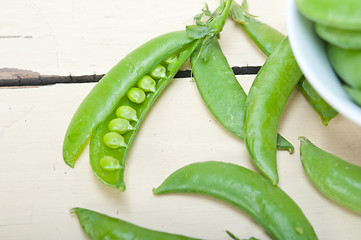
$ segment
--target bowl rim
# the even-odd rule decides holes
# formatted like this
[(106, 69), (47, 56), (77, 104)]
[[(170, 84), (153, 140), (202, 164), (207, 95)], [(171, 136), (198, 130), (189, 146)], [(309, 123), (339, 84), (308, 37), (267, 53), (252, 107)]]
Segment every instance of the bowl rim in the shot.
[[(295, 0), (288, 0), (287, 9), (287, 29), (290, 43), (293, 53), (298, 64), (303, 73), (314, 89), (318, 92), (320, 96), (336, 110), (347, 118), (361, 126), (361, 107), (354, 103), (343, 88), (341, 82), (333, 70), (331, 65), (328, 60), (324, 41), (317, 36), (314, 30), (312, 22), (304, 17), (298, 10)], [(325, 88), (326, 83), (328, 87)]]

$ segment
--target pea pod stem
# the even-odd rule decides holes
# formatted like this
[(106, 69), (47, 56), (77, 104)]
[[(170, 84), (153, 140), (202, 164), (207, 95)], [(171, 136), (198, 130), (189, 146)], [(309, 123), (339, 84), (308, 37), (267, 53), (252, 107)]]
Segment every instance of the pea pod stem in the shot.
[(82, 208), (73, 208), (72, 210), (78, 217), (81, 226), (90, 239), (95, 240), (101, 239), (114, 240), (118, 239), (125, 240), (196, 240), (198, 239), (175, 234), (167, 233), (144, 228), (123, 220), (115, 218), (90, 210)]
[(240, 166), (234, 164), (222, 162), (209, 161), (205, 162), (194, 163), (179, 169), (166, 178), (164, 182), (158, 187), (152, 190), (156, 194), (179, 193), (186, 193), (204, 195), (223, 201), (235, 207), (249, 215), (258, 223), (275, 239), (285, 240), (294, 239), (318, 239), (311, 225), (301, 210), (291, 198), (277, 186), (273, 186), (270, 182), (259, 174)]
[(304, 137), (300, 137), (300, 155), (303, 167), (309, 179), (313, 184), (323, 195), (341, 205), (351, 210), (361, 214), (361, 167), (350, 163), (317, 147)]
[(80, 105), (74, 115), (69, 125), (64, 139), (63, 150), (63, 156), (64, 160), (70, 167), (74, 167), (75, 162), (95, 127), (107, 117), (114, 109), (118, 103), (120, 98), (125, 95), (130, 87), (135, 85), (137, 81), (159, 63), (163, 59), (169, 55), (169, 52), (174, 52), (180, 49), (186, 45), (194, 41), (194, 39), (188, 37), (185, 31), (178, 31), (162, 35), (144, 44), (129, 54), (111, 69), (96, 85)]
[[(192, 54), (190, 59), (191, 61), (192, 72), (200, 94), (206, 105), (215, 118), (228, 130), (233, 134), (242, 140), (244, 139), (244, 126), (243, 122), (247, 96), (245, 92), (235, 76), (224, 55), (216, 37), (211, 39), (209, 46), (209, 52), (210, 56), (207, 62), (200, 57), (201, 51), (199, 46)], [(287, 150), (292, 153), (294, 150), (294, 146), (281, 136), (279, 134), (277, 144), (278, 149)]]
[[(246, 12), (247, 8), (247, 1), (243, 0), (242, 7), (235, 2), (233, 2), (231, 12), (231, 16), (233, 20), (239, 23), (247, 34), (263, 52), (267, 56), (269, 56), (281, 42), (285, 37), (283, 34), (274, 28), (264, 23), (257, 20), (253, 16)], [(301, 92), (306, 98), (310, 103), (314, 109), (319, 115), (323, 124), (323, 125), (327, 126), (329, 121), (335, 117), (339, 113), (331, 107), (313, 88), (304, 76), (302, 76), (299, 81), (297, 85)]]
[(276, 186), (279, 180), (278, 178), (276, 157), (277, 141), (277, 133), (280, 117), (287, 101), (291, 93), (302, 75), (300, 70), (294, 57), (287, 38), (285, 38), (266, 61), (255, 78), (248, 94), (245, 112), (245, 140), (247, 148), (256, 167)]

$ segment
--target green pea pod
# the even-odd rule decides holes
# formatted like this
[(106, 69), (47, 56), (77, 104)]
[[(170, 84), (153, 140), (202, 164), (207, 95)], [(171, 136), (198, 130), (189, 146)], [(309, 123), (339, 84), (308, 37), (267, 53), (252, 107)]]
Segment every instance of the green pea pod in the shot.
[(287, 38), (287, 36), (273, 52), (262, 67), (256, 77), (250, 89), (246, 104), (245, 115), (245, 140), (247, 148), (255, 165), (265, 176), (271, 180), (274, 185), (278, 185), (278, 179), (276, 158), (277, 138), (277, 130), (281, 114), (288, 99), (291, 93), (302, 75), (300, 70), (294, 57)]
[(266, 179), (259, 174), (240, 166), (234, 164), (222, 162), (209, 161), (205, 162), (191, 164), (180, 169), (171, 174), (158, 188), (153, 189), (154, 194), (177, 193), (187, 193), (204, 195), (218, 199), (234, 206), (249, 215), (258, 223), (275, 239), (283, 240), (296, 239), (318, 239), (311, 225), (301, 210), (297, 205), (286, 193), (276, 186), (274, 186)]
[[(244, 138), (244, 128), (243, 121), (247, 95), (237, 80), (222, 51), (216, 38), (212, 38), (209, 44), (209, 52), (210, 56), (207, 62), (200, 57), (201, 51), (201, 47), (198, 47), (192, 54), (190, 59), (191, 61), (192, 72), (201, 96), (209, 110), (222, 125), (237, 137), (243, 140)], [(281, 136), (279, 134), (278, 148), (290, 151), (292, 153), (294, 150), (294, 146)]]
[(343, 85), (343, 87), (345, 90), (349, 95), (354, 102), (361, 106), (361, 90), (349, 87), (347, 85)]
[(324, 151), (312, 144), (309, 140), (304, 137), (300, 137), (300, 153), (302, 164), (307, 175), (315, 187), (324, 195), (328, 198), (331, 199), (341, 205), (361, 214), (361, 167), (349, 163), (336, 156)]
[(296, 3), (299, 10), (304, 16), (314, 21), (325, 25), (344, 29), (355, 30), (361, 30), (361, 2), (358, 0), (349, 0), (345, 1), (333, 0), (296, 0)]
[[(268, 57), (281, 42), (285, 36), (277, 30), (270, 26), (257, 20), (245, 11), (247, 8), (247, 2), (248, 1), (244, 0), (241, 8), (235, 1), (232, 5), (231, 16), (236, 22), (240, 23), (242, 27), (247, 34)], [(314, 109), (319, 115), (323, 124), (323, 125), (327, 126), (329, 121), (339, 113), (335, 110), (324, 100), (321, 97), (313, 88), (303, 75), (298, 83), (298, 87), (302, 93), (310, 103)]]
[(324, 40), (328, 42), (341, 48), (348, 49), (361, 49), (361, 31), (357, 31), (341, 29), (332, 27), (317, 23), (314, 24), (316, 33)]
[(71, 210), (78, 216), (78, 218), (80, 223), (84, 231), (89, 237), (90, 239), (95, 240), (105, 239), (108, 240), (196, 240), (198, 239), (180, 235), (167, 233), (158, 231), (150, 230), (119, 219), (113, 218), (103, 214), (97, 212), (82, 208), (75, 208)]
[(176, 32), (168, 33), (160, 36), (144, 44), (129, 54), (110, 70), (96, 85), (80, 105), (74, 115), (69, 125), (64, 139), (63, 152), (63, 156), (64, 160), (69, 166), (74, 167), (75, 162), (95, 127), (107, 117), (115, 108), (118, 104), (121, 98), (125, 96), (129, 89), (133, 86), (146, 74), (171, 54), (178, 51), (196, 40), (189, 38), (185, 31), (178, 31)]
[(335, 109), (334, 109), (320, 96), (306, 79), (303, 75), (297, 84), (297, 85), (299, 89), (303, 94), (312, 106), (314, 109), (319, 115), (324, 126), (327, 126), (329, 121), (339, 114), (338, 113)]
[[(129, 90), (118, 100), (117, 105), (102, 123), (98, 125), (93, 132), (90, 142), (90, 161), (93, 171), (100, 181), (109, 186), (125, 190), (125, 186), (123, 178), (127, 152), (138, 130), (143, 119), (155, 100), (195, 49), (198, 44), (202, 43), (202, 47), (208, 47), (204, 45), (205, 40), (210, 39), (221, 31), (228, 14), (232, 1), (228, 0), (226, 5), (221, 5), (218, 9), (220, 14), (210, 16), (209, 20), (205, 23), (196, 22), (200, 25), (187, 26), (186, 36), (194, 36), (195, 40), (179, 48), (175, 51), (171, 51), (163, 58), (158, 59), (147, 72), (142, 72), (142, 75), (138, 76), (138, 82), (128, 87)], [(121, 116), (129, 115), (122, 111), (127, 107), (135, 111), (137, 121), (130, 126), (127, 126), (128, 120), (123, 120)], [(145, 80), (153, 85), (153, 87), (145, 85)], [(206, 26), (207, 32), (201, 27)], [(119, 131), (116, 133), (108, 133), (113, 131)], [(158, 49), (152, 49), (154, 52)], [(147, 93), (142, 90), (145, 89)]]
[(329, 58), (330, 62), (333, 68), (343, 81), (344, 81), (349, 85), (354, 88), (361, 90), (361, 50), (351, 49), (343, 49), (339, 47), (335, 46), (329, 43), (327, 47), (327, 51)]
[[(123, 178), (127, 152), (143, 120), (153, 103), (177, 72), (178, 70), (184, 63), (198, 44), (200, 40), (197, 40), (185, 46), (180, 52), (177, 56), (176, 60), (170, 65), (171, 69), (168, 70), (165, 78), (157, 80), (156, 91), (148, 93), (146, 99), (141, 104), (133, 103), (126, 95), (118, 102), (118, 106), (129, 106), (136, 110), (138, 121), (134, 122), (132, 126), (132, 130), (122, 134), (124, 139), (125, 147), (114, 148), (110, 148), (103, 142), (104, 135), (109, 132), (108, 126), (111, 121), (116, 118), (116, 109), (100, 124), (95, 128), (90, 141), (90, 161), (93, 171), (99, 180), (111, 187), (118, 188), (121, 190), (125, 190), (125, 186)], [(121, 167), (110, 171), (102, 165), (102, 159), (106, 156), (110, 156), (118, 161)]]

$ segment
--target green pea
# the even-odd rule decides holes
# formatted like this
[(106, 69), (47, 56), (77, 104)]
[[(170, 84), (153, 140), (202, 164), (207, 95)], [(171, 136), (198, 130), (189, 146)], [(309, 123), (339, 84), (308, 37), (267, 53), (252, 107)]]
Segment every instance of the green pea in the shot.
[(134, 87), (127, 92), (127, 97), (128, 95), (129, 100), (135, 103), (139, 104), (145, 101), (146, 96), (144, 91), (141, 89)]
[(165, 67), (161, 65), (157, 65), (155, 68), (150, 71), (150, 76), (154, 78), (155, 79), (166, 78), (166, 69)]
[(141, 89), (146, 92), (155, 92), (156, 88), (156, 83), (153, 79), (153, 78), (147, 75), (145, 75), (137, 84), (137, 86)]
[(103, 140), (104, 144), (110, 148), (114, 148), (113, 149), (121, 147), (126, 147), (123, 136), (118, 133), (114, 132), (109, 132), (104, 135)]
[(168, 57), (164, 62), (168, 65), (173, 63), (177, 61), (178, 59), (176, 55), (172, 55)]
[(129, 131), (129, 130), (133, 130), (133, 128), (131, 124), (130, 124), (128, 120), (121, 118), (116, 118), (110, 121), (108, 126), (110, 131), (112, 132), (116, 132), (120, 134), (123, 134)]
[(129, 120), (138, 121), (138, 119), (136, 115), (137, 114), (136, 110), (129, 106), (125, 105), (121, 106), (116, 110), (116, 116), (119, 118), (121, 118)]
[(100, 161), (100, 166), (103, 170), (108, 171), (113, 171), (117, 170), (121, 168), (121, 165), (120, 165), (118, 160), (113, 157), (109, 156), (104, 156)]

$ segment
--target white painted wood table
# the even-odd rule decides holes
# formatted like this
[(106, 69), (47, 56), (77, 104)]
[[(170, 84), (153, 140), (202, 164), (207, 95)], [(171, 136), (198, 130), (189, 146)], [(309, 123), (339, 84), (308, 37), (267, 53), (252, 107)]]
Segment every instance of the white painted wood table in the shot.
[[(243, 213), (221, 202), (205, 197), (185, 195), (154, 196), (151, 189), (157, 186), (173, 171), (192, 162), (215, 160), (236, 163), (254, 170), (244, 144), (225, 130), (211, 115), (200, 97), (195, 84), (190, 78), (176, 78), (167, 88), (149, 113), (140, 130), (128, 155), (125, 176), (127, 190), (123, 192), (104, 186), (94, 177), (88, 162), (88, 147), (84, 151), (73, 170), (62, 161), (62, 142), (68, 124), (76, 108), (96, 83), (63, 84), (35, 87), (0, 88), (0, 239), (87, 239), (74, 215), (69, 213), (72, 207), (84, 207), (135, 223), (148, 228), (206, 239), (229, 239), (224, 230), (229, 230), (241, 238), (256, 237), (262, 239), (270, 239), (263, 229)], [(144, 42), (163, 33), (183, 29), (203, 7), (205, 0), (165, 0), (155, 1), (135, 0), (131, 1), (113, 0), (94, 1), (76, 0), (55, 0), (51, 1), (33, 0), (2, 0), (0, 10), (0, 68), (15, 68), (29, 70), (45, 75), (79, 76), (84, 75), (103, 74), (128, 53)], [(361, 216), (351, 212), (326, 199), (316, 191), (306, 177), (299, 158), (299, 136), (306, 136), (318, 146), (360, 166), (361, 128), (340, 115), (326, 127), (322, 125), (318, 116), (299, 92), (294, 90), (282, 116), (279, 132), (294, 144), (296, 153), (278, 152), (279, 186), (296, 201), (312, 224), (320, 239), (361, 239)], [(236, 24), (228, 20), (221, 36), (220, 43), (231, 66), (261, 66), (266, 58), (246, 36)], [(261, 20), (275, 27), (286, 34), (286, 0), (269, 1), (249, 0), (250, 12), (259, 16)], [(256, 75), (237, 75), (241, 84), (247, 91)], [(208, 0), (209, 7), (215, 10), (218, 0)], [(182, 69), (189, 69), (188, 63)]]

